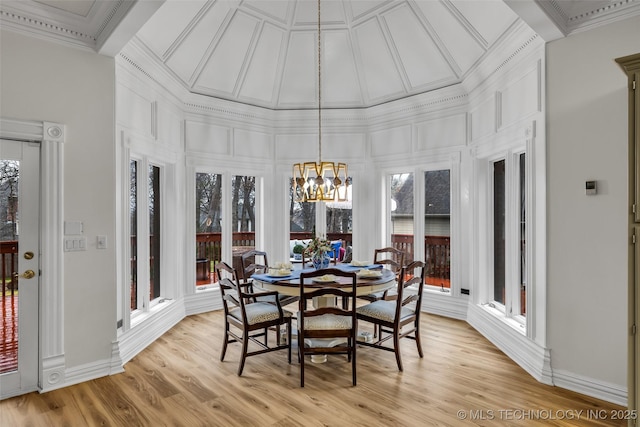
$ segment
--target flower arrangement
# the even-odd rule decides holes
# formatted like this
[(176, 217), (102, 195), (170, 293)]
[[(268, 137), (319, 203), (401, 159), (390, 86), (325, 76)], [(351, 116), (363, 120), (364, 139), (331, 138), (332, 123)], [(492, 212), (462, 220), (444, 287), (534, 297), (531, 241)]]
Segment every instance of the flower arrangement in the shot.
[(318, 237), (314, 237), (309, 243), (306, 248), (306, 253), (308, 253), (313, 261), (322, 261), (326, 257), (327, 253), (332, 251), (332, 247), (330, 241), (324, 238)]

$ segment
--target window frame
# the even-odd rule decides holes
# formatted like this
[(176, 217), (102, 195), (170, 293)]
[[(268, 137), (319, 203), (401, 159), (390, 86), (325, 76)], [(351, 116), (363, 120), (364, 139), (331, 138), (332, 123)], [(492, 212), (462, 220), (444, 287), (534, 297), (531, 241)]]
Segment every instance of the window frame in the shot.
[[(119, 272), (118, 296), (119, 306), (117, 316), (118, 320), (117, 329), (119, 335), (126, 334), (143, 323), (157, 312), (165, 310), (183, 294), (179, 286), (178, 274), (182, 267), (181, 263), (172, 263), (164, 262), (170, 254), (170, 248), (181, 247), (179, 237), (181, 231), (169, 226), (174, 223), (180, 215), (178, 205), (180, 194), (178, 187), (181, 183), (176, 179), (177, 169), (177, 155), (142, 137), (123, 131), (121, 135), (121, 147), (119, 151), (120, 163), (117, 171), (120, 191), (120, 202), (118, 210), (122, 213), (121, 220), (117, 224), (120, 238), (117, 243), (121, 253), (117, 262)], [(160, 278), (160, 296), (151, 301), (149, 294), (149, 248), (147, 247), (149, 236), (148, 181), (150, 164), (159, 168), (160, 204)], [(131, 311), (131, 262), (130, 185), (130, 161), (137, 161), (137, 250), (137, 279), (138, 307)]]
[[(520, 244), (520, 195), (520, 155), (525, 154), (525, 206), (531, 206), (530, 201), (529, 182), (531, 178), (529, 165), (529, 156), (525, 147), (518, 147), (501, 152), (487, 159), (487, 198), (486, 202), (488, 211), (486, 219), (487, 241), (487, 279), (484, 284), (484, 289), (480, 303), (495, 311), (506, 319), (515, 321), (526, 334), (528, 316), (520, 314), (520, 267), (521, 263)], [(496, 300), (493, 292), (495, 272), (494, 267), (495, 244), (494, 237), (494, 166), (497, 161), (505, 161), (505, 300), (503, 304)], [(531, 219), (528, 211), (525, 220), (525, 241), (530, 241)], [(530, 265), (531, 254), (527, 250), (525, 265)], [(530, 298), (530, 286), (527, 286), (525, 296), (527, 302)], [(526, 272), (525, 282), (530, 283), (530, 268)]]
[[(148, 243), (150, 238), (149, 195), (149, 167), (159, 167), (160, 209), (160, 235), (164, 236), (167, 232), (166, 217), (167, 211), (165, 194), (169, 191), (166, 187), (166, 164), (148, 156), (131, 154), (130, 159), (138, 162), (137, 169), (137, 237), (136, 235), (138, 253), (136, 258), (137, 266), (137, 293), (138, 309), (130, 310), (131, 326), (133, 326), (148, 313), (154, 310), (156, 306), (167, 298), (166, 280), (160, 280), (160, 295), (151, 301), (150, 295), (150, 271), (149, 260), (151, 255)], [(160, 238), (160, 257), (160, 278), (165, 278), (167, 274), (166, 263), (162, 261), (166, 258), (166, 239)], [(130, 262), (127, 266), (130, 275)]]
[(187, 187), (189, 196), (186, 201), (187, 208), (185, 210), (187, 220), (185, 261), (188, 269), (184, 286), (184, 291), (187, 295), (215, 290), (219, 290), (217, 283), (212, 285), (196, 286), (195, 268), (190, 267), (196, 265), (196, 229), (193, 220), (195, 216), (195, 181), (196, 175), (200, 173), (211, 174), (217, 174), (221, 176), (221, 261), (233, 265), (233, 226), (232, 221), (226, 218), (233, 218), (232, 193), (232, 176), (250, 176), (255, 177), (255, 221), (253, 225), (255, 236), (255, 249), (262, 250), (264, 246), (264, 227), (265, 205), (264, 191), (265, 170), (258, 168), (244, 167), (230, 168), (228, 162), (223, 165), (217, 162), (202, 160), (192, 162), (187, 169)]

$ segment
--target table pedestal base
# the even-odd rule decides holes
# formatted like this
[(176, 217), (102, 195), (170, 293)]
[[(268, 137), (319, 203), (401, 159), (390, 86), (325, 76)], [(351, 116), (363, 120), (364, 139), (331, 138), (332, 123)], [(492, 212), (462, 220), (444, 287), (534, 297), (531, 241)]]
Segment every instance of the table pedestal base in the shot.
[(327, 361), (327, 355), (325, 354), (323, 355), (311, 355), (311, 362), (314, 363), (326, 363)]

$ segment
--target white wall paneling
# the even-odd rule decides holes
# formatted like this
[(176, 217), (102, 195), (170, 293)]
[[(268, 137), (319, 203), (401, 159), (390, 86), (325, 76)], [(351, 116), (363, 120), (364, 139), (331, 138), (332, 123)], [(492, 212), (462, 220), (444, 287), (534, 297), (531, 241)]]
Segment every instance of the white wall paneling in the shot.
[(412, 152), (412, 126), (407, 125), (400, 127), (378, 131), (372, 133), (370, 142), (371, 146), (371, 157), (378, 158), (404, 154)]
[(187, 120), (185, 124), (185, 130), (186, 148), (189, 153), (202, 153), (227, 156), (231, 155), (231, 129), (209, 123), (198, 122)]

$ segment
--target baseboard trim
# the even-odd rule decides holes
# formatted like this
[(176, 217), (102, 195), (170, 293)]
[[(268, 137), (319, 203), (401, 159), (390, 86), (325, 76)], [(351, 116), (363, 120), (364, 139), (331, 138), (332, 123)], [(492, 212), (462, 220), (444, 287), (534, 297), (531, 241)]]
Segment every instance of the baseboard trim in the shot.
[(454, 297), (446, 293), (427, 291), (423, 292), (422, 311), (427, 313), (460, 320), (467, 320), (468, 296)]
[(194, 294), (184, 297), (185, 311), (187, 316), (223, 309), (222, 304), (219, 287), (212, 288), (198, 291)]
[(467, 315), (467, 322), (509, 357), (537, 380), (545, 384), (553, 385), (553, 378), (551, 366), (551, 358), (549, 349), (541, 346), (501, 319), (489, 313), (481, 306), (469, 304)]
[(624, 386), (608, 383), (579, 375), (568, 371), (553, 369), (553, 380), (555, 385), (562, 388), (593, 397), (622, 406), (627, 407), (627, 403), (628, 393)]
[(134, 327), (120, 336), (119, 339), (120, 358), (123, 365), (178, 323), (185, 317), (184, 303), (181, 299), (177, 301), (165, 302), (166, 306), (150, 315)]

